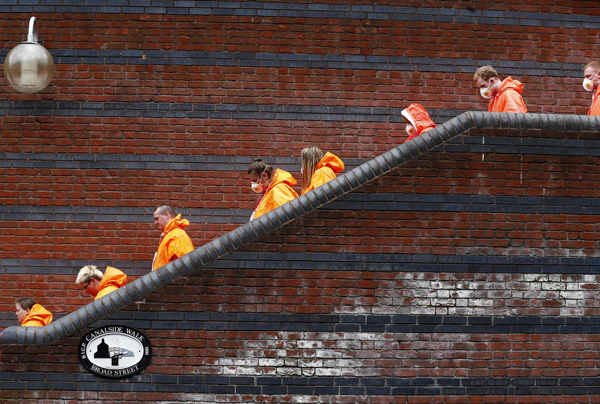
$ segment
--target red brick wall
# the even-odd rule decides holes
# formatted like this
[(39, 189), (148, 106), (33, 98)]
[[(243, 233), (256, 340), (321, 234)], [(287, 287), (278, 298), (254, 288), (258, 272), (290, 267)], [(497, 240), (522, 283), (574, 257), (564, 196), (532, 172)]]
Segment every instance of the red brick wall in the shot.
[[(48, 347), (2, 346), (1, 398), (7, 402), (160, 401), (317, 402), (325, 397), (332, 402), (596, 402), (597, 300), (598, 155), (597, 133), (528, 130), (471, 132), (467, 138), (427, 155), (335, 204), (310, 215), (188, 279), (128, 307), (108, 321), (128, 323), (144, 331), (153, 343), (153, 362), (139, 378), (115, 384), (92, 378), (80, 367), (76, 354), (79, 335)], [(151, 210), (160, 201), (170, 201), (192, 219), (189, 233), (197, 247), (246, 222), (257, 200), (244, 173), (251, 158), (259, 156), (299, 177), (299, 152), (312, 143), (341, 156), (350, 168), (393, 147), (406, 139), (400, 111), (412, 102), (422, 102), (438, 124), (468, 109), (486, 110), (486, 104), (471, 83), (473, 70), (486, 60), (525, 84), (524, 98), (531, 113), (586, 114), (591, 98), (581, 87), (583, 65), (596, 57), (599, 6), (592, 2), (553, 3), (413, 1), (388, 6), (420, 8), (394, 11), (405, 20), (344, 11), (344, 17), (189, 15), (143, 12), (39, 11), (40, 37), (55, 54), (57, 69), (53, 83), (39, 95), (19, 95), (9, 88), (0, 72), (0, 215), (0, 326), (14, 325), (14, 299), (29, 294), (59, 317), (89, 302), (73, 282), (77, 270), (86, 263), (121, 267), (132, 280), (147, 272), (160, 234), (152, 227)], [(0, 48), (8, 50), (24, 39), (28, 13), (0, 4)], [(326, 390), (268, 390), (258, 378), (297, 377), (296, 381), (270, 379), (269, 383), (300, 387), (316, 384)], [(333, 1), (320, 6), (349, 6), (348, 2)], [(459, 385), (445, 385), (445, 379), (459, 380)], [(408, 380), (408, 390), (393, 390)], [(212, 375), (228, 381), (198, 379)]]

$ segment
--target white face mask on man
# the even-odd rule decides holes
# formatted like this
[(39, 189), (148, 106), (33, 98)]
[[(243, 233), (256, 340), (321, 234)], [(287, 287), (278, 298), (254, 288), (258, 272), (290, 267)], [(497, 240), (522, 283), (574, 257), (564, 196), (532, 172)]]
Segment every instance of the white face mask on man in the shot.
[(484, 87), (480, 88), (480, 93), (482, 97), (486, 99), (490, 99), (493, 98), (493, 93), (492, 88), (493, 86), (490, 81), (490, 83), (488, 83), (488, 87)]
[(411, 124), (407, 124), (405, 129), (409, 136), (412, 136), (416, 134), (416, 130), (414, 126)]
[(594, 82), (593, 80), (597, 77), (599, 72), (594, 75), (591, 80), (586, 78), (584, 79), (582, 84), (584, 89), (589, 92), (590, 92), (594, 90)]

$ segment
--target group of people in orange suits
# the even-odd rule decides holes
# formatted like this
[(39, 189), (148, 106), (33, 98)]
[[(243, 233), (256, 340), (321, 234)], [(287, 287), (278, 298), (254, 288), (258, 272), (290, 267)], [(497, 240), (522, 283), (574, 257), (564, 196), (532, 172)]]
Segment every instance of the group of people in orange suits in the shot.
[[(277, 169), (260, 159), (254, 159), (247, 171), (252, 191), (261, 195), (250, 219), (251, 221), (298, 197), (293, 187), (298, 183), (290, 173), (281, 169)], [(190, 221), (181, 218), (169, 204), (161, 204), (154, 211), (155, 226), (162, 230), (159, 246), (152, 263), (153, 271), (194, 250), (194, 246), (186, 231)], [(501, 112), (528, 113), (522, 96), (523, 84), (509, 76), (502, 81), (493, 66), (484, 66), (477, 69), (473, 77), (473, 81), (480, 91), (481, 96), (490, 100), (488, 112)], [(301, 192), (301, 196), (335, 178), (336, 174), (344, 170), (344, 163), (340, 158), (329, 152), (323, 152), (318, 146), (311, 146), (301, 150), (301, 173), (304, 187)], [(104, 274), (93, 265), (82, 267), (75, 282), (96, 300), (127, 284), (127, 276), (121, 270), (108, 266)], [(407, 142), (436, 127), (426, 109), (421, 104), (410, 104), (401, 114), (406, 124)], [(52, 321), (52, 314), (29, 297), (16, 300), (16, 316), (22, 326), (44, 326)], [(591, 105), (587, 115), (600, 116), (600, 61), (594, 61), (585, 66), (583, 86), (586, 91), (594, 92)]]
[[(152, 271), (157, 269), (192, 251), (194, 247), (192, 242), (186, 231), (190, 221), (181, 218), (181, 214), (176, 214), (174, 208), (167, 204), (161, 204), (153, 211), (155, 227), (162, 230), (158, 248), (152, 263)], [(88, 294), (96, 300), (101, 298), (127, 284), (127, 275), (117, 268), (108, 266), (103, 274), (95, 265), (87, 265), (80, 269), (75, 282)], [(52, 313), (36, 302), (31, 298), (19, 298), (15, 304), (16, 310), (15, 314), (21, 326), (44, 326), (50, 323), (53, 318)]]
[[(523, 84), (509, 76), (502, 81), (493, 66), (484, 66), (477, 69), (473, 77), (473, 81), (480, 91), (481, 96), (490, 100), (487, 112), (500, 112), (527, 113), (528, 111), (522, 96)], [(419, 104), (412, 104), (401, 113), (406, 125), (406, 130), (409, 136), (407, 141), (412, 139), (436, 127), (424, 107)], [(600, 61), (594, 61), (583, 67), (584, 74), (583, 87), (586, 91), (593, 92), (592, 102), (587, 114), (589, 116), (600, 116)]]
[[(250, 218), (251, 221), (298, 197), (296, 192), (292, 187), (298, 183), (290, 173), (281, 169), (276, 169), (260, 159), (255, 159), (250, 165), (247, 172), (249, 178), (252, 182), (251, 187), (252, 191), (261, 195), (259, 200)], [(337, 173), (343, 171), (345, 167), (343, 161), (335, 155), (329, 152), (324, 153), (318, 146), (310, 146), (301, 151), (301, 171), (304, 187), (301, 192), (302, 195), (314, 189), (335, 178)]]

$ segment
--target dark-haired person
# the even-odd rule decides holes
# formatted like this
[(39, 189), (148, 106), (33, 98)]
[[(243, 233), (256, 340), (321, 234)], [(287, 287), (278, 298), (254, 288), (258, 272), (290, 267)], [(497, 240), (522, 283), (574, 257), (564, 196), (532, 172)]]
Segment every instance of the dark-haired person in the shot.
[(94, 265), (87, 265), (80, 269), (75, 283), (84, 288), (82, 289), (97, 300), (123, 286), (127, 283), (127, 275), (115, 268), (108, 266), (104, 274)]
[(517, 80), (513, 80), (512, 77), (508, 77), (503, 80), (500, 79), (495, 69), (491, 66), (484, 66), (477, 69), (472, 79), (480, 90), (481, 96), (490, 100), (488, 108), (488, 112), (503, 112), (526, 113), (528, 112), (522, 97), (523, 84)]
[(156, 227), (162, 231), (158, 249), (153, 259), (152, 270), (155, 270), (185, 255), (194, 250), (193, 244), (185, 229), (191, 224), (188, 220), (181, 218), (181, 214), (177, 214), (172, 206), (167, 204), (162, 204), (157, 207), (153, 213)]
[(301, 193), (302, 195), (314, 189), (335, 178), (337, 173), (342, 172), (345, 166), (343, 162), (340, 158), (329, 152), (325, 153), (317, 146), (310, 146), (303, 149), (301, 153), (301, 157), (303, 181), (304, 188)]
[(53, 315), (49, 311), (39, 304), (36, 303), (34, 299), (26, 297), (16, 300), (15, 306), (16, 310), (15, 314), (21, 326), (44, 326), (49, 324), (53, 320)]
[(261, 159), (255, 159), (250, 165), (247, 172), (249, 178), (252, 182), (251, 187), (252, 191), (262, 195), (250, 219), (251, 220), (255, 219), (298, 197), (297, 194), (291, 187), (296, 185), (296, 181), (291, 174), (286, 171), (280, 169), (276, 169), (272, 166), (268, 165)]
[(600, 61), (595, 61), (590, 63), (584, 67), (584, 77), (583, 86), (585, 90), (593, 93), (592, 103), (588, 111), (587, 115), (594, 116), (600, 116)]

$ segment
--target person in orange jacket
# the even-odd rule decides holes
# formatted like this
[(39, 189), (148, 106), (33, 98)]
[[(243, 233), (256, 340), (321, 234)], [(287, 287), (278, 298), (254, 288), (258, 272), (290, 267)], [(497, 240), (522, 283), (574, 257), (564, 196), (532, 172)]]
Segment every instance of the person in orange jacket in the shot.
[(488, 112), (505, 112), (526, 113), (528, 112), (522, 97), (523, 84), (521, 82), (514, 80), (510, 76), (501, 81), (495, 69), (491, 66), (484, 66), (477, 69), (472, 79), (480, 90), (480, 94), (486, 99), (490, 99), (490, 103), (488, 107)]
[(52, 313), (39, 304), (36, 303), (34, 299), (26, 297), (17, 300), (15, 304), (16, 311), (15, 314), (21, 326), (43, 326), (47, 325), (52, 321), (53, 317)]
[(93, 265), (87, 265), (80, 270), (75, 283), (82, 286), (84, 291), (91, 295), (95, 301), (127, 284), (127, 275), (118, 269), (109, 266), (108, 265), (104, 274)]
[(584, 77), (583, 86), (585, 90), (590, 92), (594, 92), (591, 105), (588, 111), (587, 115), (594, 116), (600, 116), (600, 71), (600, 61), (595, 61), (588, 64), (584, 67)]
[(424, 107), (417, 103), (411, 104), (405, 109), (401, 113), (404, 120), (407, 123), (406, 130), (409, 136), (405, 142), (409, 141), (422, 134), (436, 127), (436, 125), (432, 120), (430, 116)]
[(158, 249), (153, 259), (152, 270), (155, 270), (185, 255), (194, 250), (193, 244), (185, 229), (191, 224), (188, 220), (181, 218), (181, 214), (177, 214), (172, 206), (167, 204), (162, 204), (157, 207), (153, 213), (156, 227), (162, 230), (161, 238), (159, 244)]
[(298, 197), (297, 194), (291, 187), (296, 185), (296, 181), (291, 174), (285, 171), (268, 165), (261, 159), (255, 159), (250, 165), (247, 172), (249, 178), (252, 182), (251, 188), (253, 192), (257, 193), (262, 195), (250, 219), (251, 220), (255, 219)]
[(301, 193), (301, 196), (314, 189), (335, 178), (337, 173), (343, 171), (345, 167), (343, 161), (335, 155), (329, 152), (325, 153), (317, 146), (310, 146), (302, 150), (301, 157), (303, 182), (304, 188)]

